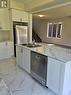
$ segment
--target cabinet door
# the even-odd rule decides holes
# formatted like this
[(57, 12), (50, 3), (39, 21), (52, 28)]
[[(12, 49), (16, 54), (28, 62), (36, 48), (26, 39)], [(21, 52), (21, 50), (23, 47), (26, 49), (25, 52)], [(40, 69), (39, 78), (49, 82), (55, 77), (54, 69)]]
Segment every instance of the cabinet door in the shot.
[(7, 9), (2, 9), (1, 7), (0, 12), (0, 28), (4, 30), (9, 30), (10, 29), (10, 25), (9, 20), (10, 20), (9, 15), (9, 10)]
[(12, 9), (12, 20), (15, 21), (19, 21), (28, 22), (28, 13), (23, 11), (19, 10)]
[(30, 72), (30, 50), (26, 48), (23, 48), (23, 66), (24, 70), (28, 72), (29, 74)]
[(49, 88), (54, 91), (54, 92), (58, 94), (59, 90), (60, 76), (60, 67), (62, 62), (58, 60), (51, 58), (48, 57), (48, 61), (47, 72), (47, 84), (48, 88)]
[(0, 43), (0, 59), (3, 59), (8, 58), (8, 47), (6, 43), (7, 42), (4, 42)]
[(16, 46), (16, 62), (18, 66), (22, 67), (22, 58), (23, 52), (22, 47)]
[(7, 53), (5, 52), (7, 52), (5, 43), (3, 42), (1, 43), (0, 44), (0, 59), (4, 59), (6, 57)]
[(10, 58), (10, 57), (14, 56), (14, 50), (13, 43), (11, 42), (1, 42), (0, 45), (0, 59)]
[(14, 55), (14, 46), (13, 42), (7, 42), (8, 50), (8, 58), (11, 57), (15, 56)]

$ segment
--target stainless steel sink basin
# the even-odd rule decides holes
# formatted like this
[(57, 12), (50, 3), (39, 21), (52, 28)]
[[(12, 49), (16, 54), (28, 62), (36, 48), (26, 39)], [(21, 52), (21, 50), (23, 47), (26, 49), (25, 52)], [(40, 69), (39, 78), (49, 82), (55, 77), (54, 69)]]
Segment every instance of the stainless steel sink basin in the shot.
[(27, 47), (33, 48), (36, 47), (40, 47), (42, 45), (28, 45)]
[(39, 47), (42, 45), (34, 44), (29, 44), (31, 43), (27, 44), (23, 44), (21, 45), (26, 46), (30, 48)]

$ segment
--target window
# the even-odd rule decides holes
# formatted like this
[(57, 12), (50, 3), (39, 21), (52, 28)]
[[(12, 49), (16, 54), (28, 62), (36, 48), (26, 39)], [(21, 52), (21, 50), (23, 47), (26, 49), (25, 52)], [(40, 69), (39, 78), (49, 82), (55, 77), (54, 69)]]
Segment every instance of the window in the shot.
[(7, 6), (7, 0), (0, 0), (0, 8), (6, 8)]
[(48, 23), (47, 28), (47, 37), (50, 37), (61, 38), (62, 27), (62, 23), (60, 22), (56, 23)]

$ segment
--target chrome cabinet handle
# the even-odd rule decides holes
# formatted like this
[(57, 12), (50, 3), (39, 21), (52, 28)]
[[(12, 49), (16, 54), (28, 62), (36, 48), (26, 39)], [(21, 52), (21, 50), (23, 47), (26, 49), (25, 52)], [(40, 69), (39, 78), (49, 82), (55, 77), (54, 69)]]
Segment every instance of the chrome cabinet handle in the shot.
[(40, 58), (40, 56), (36, 55), (36, 59), (39, 60)]

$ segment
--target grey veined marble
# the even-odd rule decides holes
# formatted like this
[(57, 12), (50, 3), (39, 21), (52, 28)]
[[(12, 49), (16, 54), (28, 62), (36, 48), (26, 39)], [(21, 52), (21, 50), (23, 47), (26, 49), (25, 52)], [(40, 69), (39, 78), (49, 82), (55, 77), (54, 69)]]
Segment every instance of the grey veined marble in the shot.
[(12, 95), (57, 95), (52, 92), (52, 91), (45, 87), (40, 84), (36, 81), (29, 75), (23, 70), (16, 66), (15, 61), (15, 59), (9, 59), (1, 61), (0, 62), (0, 78), (2, 78), (11, 92), (12, 92)]

